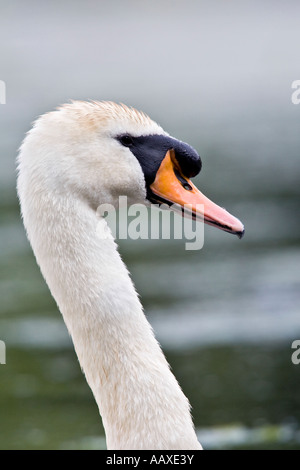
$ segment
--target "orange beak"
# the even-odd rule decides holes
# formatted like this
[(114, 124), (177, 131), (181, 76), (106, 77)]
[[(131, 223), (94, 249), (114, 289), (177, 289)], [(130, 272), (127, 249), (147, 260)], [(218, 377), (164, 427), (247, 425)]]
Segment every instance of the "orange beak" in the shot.
[[(151, 199), (161, 203), (167, 203), (169, 206), (175, 204), (181, 208), (185, 208), (183, 215), (190, 215), (194, 218), (203, 220), (207, 224), (214, 226), (220, 229), (236, 235), (240, 238), (244, 235), (244, 226), (240, 221), (225, 210), (211, 201), (198, 190), (189, 179), (184, 176), (176, 159), (174, 149), (168, 150), (156, 174), (154, 182), (149, 186), (153, 196)], [(172, 207), (176, 211), (176, 206)]]

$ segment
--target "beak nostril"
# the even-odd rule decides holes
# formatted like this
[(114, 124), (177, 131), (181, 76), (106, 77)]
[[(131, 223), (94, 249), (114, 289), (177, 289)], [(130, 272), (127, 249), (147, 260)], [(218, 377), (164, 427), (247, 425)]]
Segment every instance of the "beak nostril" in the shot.
[(184, 183), (182, 184), (185, 189), (189, 191), (193, 190), (192, 189), (192, 188), (189, 183)]
[(181, 184), (186, 190), (191, 191), (193, 189), (191, 185), (188, 182), (179, 172), (175, 167), (174, 170), (175, 175), (180, 182)]

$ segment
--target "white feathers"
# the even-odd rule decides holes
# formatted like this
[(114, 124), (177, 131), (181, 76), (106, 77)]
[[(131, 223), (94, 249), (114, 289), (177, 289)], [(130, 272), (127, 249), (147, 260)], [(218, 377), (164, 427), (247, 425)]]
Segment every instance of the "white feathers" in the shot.
[[(137, 202), (145, 201), (145, 185), (143, 173), (135, 157), (113, 137), (122, 131), (137, 135), (165, 132), (147, 116), (123, 105), (108, 103), (73, 102), (39, 118), (20, 147), (18, 189), (24, 223), (38, 263), (62, 314), (73, 341), (79, 361), (98, 404), (105, 428), (108, 448), (115, 449), (201, 449), (195, 434), (188, 403), (169, 367), (146, 319), (128, 272), (119, 255), (113, 237), (97, 237), (98, 218), (95, 210), (102, 203), (116, 203), (117, 195), (126, 193)], [(105, 221), (101, 220), (101, 230), (105, 229)]]

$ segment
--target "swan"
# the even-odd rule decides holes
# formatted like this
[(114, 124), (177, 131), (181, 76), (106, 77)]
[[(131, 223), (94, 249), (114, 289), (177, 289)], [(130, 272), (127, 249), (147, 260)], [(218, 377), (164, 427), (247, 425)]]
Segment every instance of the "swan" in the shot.
[(98, 205), (108, 203), (117, 207), (119, 195), (126, 195), (129, 203), (174, 203), (182, 207), (185, 203), (192, 204), (192, 214), (199, 212), (196, 203), (204, 204), (205, 211), (202, 215), (205, 222), (242, 237), (245, 228), (240, 221), (205, 197), (189, 180), (201, 170), (201, 158), (191, 146), (172, 137), (146, 114), (126, 105), (102, 101), (71, 101), (39, 117), (25, 137), (18, 153), (18, 169), (17, 188), (23, 222), (37, 262), (62, 315), (75, 349), (80, 365), (98, 406), (105, 430), (107, 449), (198, 450), (202, 449), (195, 432), (189, 402), (178, 383), (147, 320), (129, 273), (120, 256), (113, 236), (99, 237), (97, 233), (99, 225), (106, 229), (106, 221), (97, 214)]

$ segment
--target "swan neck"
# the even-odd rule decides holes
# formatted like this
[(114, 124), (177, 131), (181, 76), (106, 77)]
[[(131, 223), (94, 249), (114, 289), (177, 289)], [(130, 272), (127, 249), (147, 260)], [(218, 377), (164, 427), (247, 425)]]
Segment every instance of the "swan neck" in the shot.
[[(24, 220), (38, 263), (62, 314), (73, 341), (80, 364), (97, 402), (105, 430), (108, 449), (201, 449), (196, 436), (190, 414), (190, 406), (170, 369), (143, 311), (129, 274), (118, 252), (115, 242), (107, 229), (106, 222), (98, 217), (95, 211), (82, 201), (67, 198), (57, 201), (48, 197), (44, 205), (45, 210), (37, 209), (24, 212)], [(105, 239), (102, 235), (104, 230), (108, 235)], [(40, 197), (38, 207), (43, 202)]]

